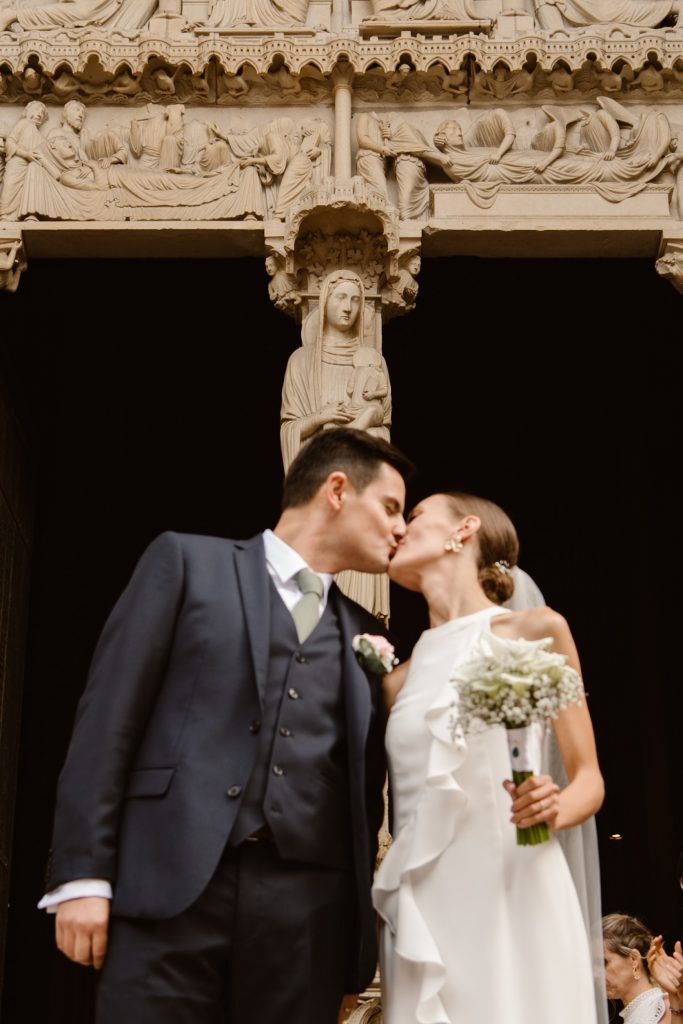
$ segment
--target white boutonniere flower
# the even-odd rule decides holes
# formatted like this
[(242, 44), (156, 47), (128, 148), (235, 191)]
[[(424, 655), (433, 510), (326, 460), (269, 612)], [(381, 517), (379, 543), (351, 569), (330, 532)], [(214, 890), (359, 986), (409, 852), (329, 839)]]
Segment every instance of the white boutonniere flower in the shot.
[(355, 635), (352, 641), (352, 647), (361, 666), (366, 670), (374, 674), (382, 675), (392, 670), (398, 663), (398, 659), (395, 655), (394, 646), (383, 636), (364, 633)]

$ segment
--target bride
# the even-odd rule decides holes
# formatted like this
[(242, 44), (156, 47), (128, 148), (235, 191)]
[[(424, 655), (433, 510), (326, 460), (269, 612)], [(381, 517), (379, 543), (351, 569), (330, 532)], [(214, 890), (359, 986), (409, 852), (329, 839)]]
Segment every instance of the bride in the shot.
[[(384, 677), (388, 720), (386, 743), (390, 769), (394, 840), (376, 876), (372, 897), (382, 922), (383, 1024), (469, 1024), (482, 1019), (518, 1024), (595, 1024), (598, 1018), (588, 937), (575, 887), (557, 833), (590, 819), (603, 802), (603, 786), (586, 702), (564, 709), (552, 724), (569, 782), (561, 789), (549, 774), (535, 775), (514, 787), (503, 726), (453, 739), (454, 690), (448, 679), (454, 667), (466, 660), (484, 634), (491, 632), (502, 638), (536, 640), (550, 636), (554, 651), (566, 655), (568, 665), (578, 670), (578, 654), (563, 616), (546, 607), (511, 612), (499, 606), (511, 597), (519, 540), (506, 514), (492, 502), (466, 494), (435, 494), (419, 503), (409, 517), (407, 531), (391, 563), (389, 577), (398, 584), (422, 593), (428, 603), (430, 626), (419, 639), (410, 661)], [(551, 828), (551, 839), (535, 846), (517, 846), (516, 829), (543, 822)]]

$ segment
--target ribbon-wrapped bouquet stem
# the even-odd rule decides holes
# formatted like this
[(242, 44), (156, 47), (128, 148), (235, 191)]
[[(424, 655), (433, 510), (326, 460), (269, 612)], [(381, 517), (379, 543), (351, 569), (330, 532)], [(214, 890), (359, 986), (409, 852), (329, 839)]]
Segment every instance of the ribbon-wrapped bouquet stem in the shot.
[[(490, 633), (483, 636), (472, 657), (455, 668), (450, 680), (457, 692), (452, 719), (452, 731), (476, 732), (495, 725), (505, 726), (510, 755), (513, 781), (518, 785), (531, 776), (540, 773), (543, 735), (548, 722), (568, 706), (582, 703), (584, 696), (583, 683), (578, 673), (568, 665), (566, 656), (551, 650), (553, 640), (549, 637), (534, 641), (502, 638)], [(517, 845), (535, 845), (550, 838), (547, 824), (542, 823), (528, 828), (517, 828)]]

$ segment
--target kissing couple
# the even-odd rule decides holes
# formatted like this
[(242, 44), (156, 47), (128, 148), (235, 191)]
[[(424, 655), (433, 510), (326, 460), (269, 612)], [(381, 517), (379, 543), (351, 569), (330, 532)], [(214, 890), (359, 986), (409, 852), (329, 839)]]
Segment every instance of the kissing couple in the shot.
[[(597, 1019), (588, 945), (576, 891), (555, 833), (588, 819), (602, 803), (602, 783), (586, 701), (564, 708), (552, 723), (569, 781), (562, 788), (547, 774), (534, 774), (515, 786), (502, 727), (466, 737), (438, 726), (454, 714), (449, 675), (484, 636), (547, 642), (578, 671), (577, 653), (564, 617), (546, 607), (509, 611), (519, 544), (508, 516), (492, 502), (467, 494), (435, 494), (421, 501), (404, 520), (405, 484), (413, 466), (397, 448), (360, 430), (341, 427), (319, 432), (304, 445), (287, 472), (278, 524), (248, 541), (165, 533), (150, 543), (100, 634), (59, 784), (46, 894), (38, 905), (56, 914), (56, 944), (72, 960), (98, 969), (96, 1022), (105, 1024), (336, 1024), (345, 996), (363, 991), (375, 975), (379, 927), (385, 1024), (472, 1024), (483, 1017), (512, 1024), (547, 1024), (551, 1005), (554, 1024), (592, 1024)], [(382, 574), (425, 597), (431, 622), (409, 659), (392, 670), (354, 651), (364, 633), (380, 653), (387, 633), (380, 621), (340, 592), (333, 577), (343, 569)], [(390, 770), (394, 840), (373, 882), (387, 757)], [(542, 823), (550, 827), (550, 840), (530, 847), (515, 844), (515, 831)]]

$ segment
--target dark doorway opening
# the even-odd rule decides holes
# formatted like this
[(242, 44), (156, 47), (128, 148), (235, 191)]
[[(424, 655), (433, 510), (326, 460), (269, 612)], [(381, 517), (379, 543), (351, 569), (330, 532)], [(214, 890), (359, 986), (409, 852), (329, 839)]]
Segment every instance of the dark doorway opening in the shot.
[[(394, 401), (393, 440), (419, 464), (410, 499), (435, 490), (457, 487), (488, 495), (508, 509), (522, 536), (522, 564), (571, 624), (583, 659), (608, 795), (599, 819), (604, 909), (636, 913), (671, 940), (683, 932), (674, 866), (683, 843), (680, 790), (681, 693), (675, 643), (681, 617), (677, 480), (680, 458), (681, 298), (655, 274), (651, 261), (551, 261), (444, 259), (424, 261), (417, 310), (384, 330)], [(15, 296), (0, 296), (2, 370), (32, 421), (37, 502), (30, 619), (13, 855), (3, 1021), (90, 1024), (92, 978), (52, 953), (52, 922), (34, 908), (41, 894), (56, 779), (98, 631), (147, 542), (164, 529), (244, 537), (272, 524), (277, 516), (281, 473), (278, 433), (279, 393), (287, 359), (299, 342), (297, 325), (270, 307), (261, 260), (235, 261), (81, 261), (32, 263)], [(406, 653), (425, 623), (422, 606), (412, 595), (392, 594), (392, 626)]]

